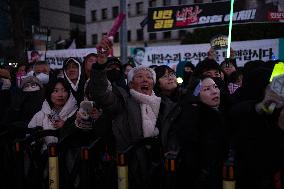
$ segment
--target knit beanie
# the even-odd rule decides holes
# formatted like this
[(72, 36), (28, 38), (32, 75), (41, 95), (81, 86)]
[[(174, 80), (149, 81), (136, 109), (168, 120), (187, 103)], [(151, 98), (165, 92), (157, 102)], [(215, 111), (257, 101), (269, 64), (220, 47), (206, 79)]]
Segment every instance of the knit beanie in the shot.
[(37, 77), (33, 76), (27, 76), (29, 77), (25, 77), (21, 82), (20, 87), (21, 89), (25, 88), (28, 83), (35, 83), (41, 88), (43, 88), (43, 85), (42, 84)]

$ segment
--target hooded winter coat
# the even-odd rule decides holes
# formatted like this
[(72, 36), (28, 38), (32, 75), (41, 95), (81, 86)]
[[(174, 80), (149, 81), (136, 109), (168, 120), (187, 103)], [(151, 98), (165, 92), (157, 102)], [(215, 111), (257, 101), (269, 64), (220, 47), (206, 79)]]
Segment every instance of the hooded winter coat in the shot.
[[(42, 109), (34, 115), (28, 125), (29, 128), (33, 128), (38, 126), (43, 127), (44, 130), (50, 129), (51, 130), (56, 130), (53, 126), (52, 120), (50, 120), (50, 116), (52, 112), (51, 108), (48, 102), (45, 100), (42, 105)], [(76, 101), (72, 94), (71, 93), (69, 98), (59, 113), (59, 117), (64, 121), (65, 121), (64, 125), (61, 129), (61, 130), (65, 130), (72, 125), (70, 124), (75, 122), (74, 121), (74, 116), (77, 109)], [(45, 137), (45, 146), (43, 146), (43, 149), (45, 149), (47, 144), (55, 142), (55, 144), (59, 140), (55, 137), (53, 137), (49, 136), (51, 137)]]
[[(64, 79), (68, 82), (69, 87), (71, 90), (71, 91), (77, 102), (77, 104), (80, 104), (81, 100), (82, 102), (84, 98), (84, 93), (85, 77), (82, 71), (81, 65), (79, 61), (78, 61), (74, 58), (69, 58), (64, 61), (63, 66)], [(69, 79), (66, 73), (66, 69), (68, 64), (70, 63), (73, 62), (77, 64), (78, 66), (79, 73), (78, 78), (75, 84)]]

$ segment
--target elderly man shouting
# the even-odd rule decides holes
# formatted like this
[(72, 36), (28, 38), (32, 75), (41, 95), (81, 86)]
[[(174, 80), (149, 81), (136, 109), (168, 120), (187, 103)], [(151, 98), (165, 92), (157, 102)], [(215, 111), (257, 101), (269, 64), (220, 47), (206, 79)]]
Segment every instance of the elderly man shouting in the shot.
[[(108, 114), (112, 120), (112, 130), (115, 137), (116, 146), (116, 150), (120, 152), (124, 151), (130, 146), (146, 138), (155, 138), (159, 141), (158, 137), (159, 133), (158, 118), (161, 102), (161, 98), (156, 96), (153, 91), (156, 78), (156, 74), (151, 68), (145, 67), (137, 67), (132, 69), (128, 74), (128, 80), (129, 92), (122, 88), (110, 83), (107, 79), (106, 71), (105, 69), (108, 62), (107, 55), (112, 46), (112, 42), (106, 37), (97, 45), (97, 49), (105, 49), (104, 53), (99, 50), (97, 63), (93, 65), (91, 79), (92, 97), (98, 106), (103, 109), (104, 113)], [(129, 166), (129, 180), (130, 188), (139, 188), (143, 189), (152, 188), (158, 188), (159, 178), (157, 178), (159, 170), (159, 153), (160, 149), (159, 142), (153, 144), (140, 146), (133, 151), (128, 158)]]

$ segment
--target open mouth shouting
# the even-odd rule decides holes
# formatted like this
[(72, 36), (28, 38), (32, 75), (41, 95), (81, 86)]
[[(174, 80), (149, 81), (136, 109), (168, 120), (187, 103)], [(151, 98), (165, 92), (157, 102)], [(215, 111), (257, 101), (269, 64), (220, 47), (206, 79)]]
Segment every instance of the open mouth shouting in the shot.
[(151, 93), (151, 90), (149, 86), (147, 85), (142, 85), (141, 88), (141, 92), (144, 94), (148, 95), (149, 93), (150, 91)]

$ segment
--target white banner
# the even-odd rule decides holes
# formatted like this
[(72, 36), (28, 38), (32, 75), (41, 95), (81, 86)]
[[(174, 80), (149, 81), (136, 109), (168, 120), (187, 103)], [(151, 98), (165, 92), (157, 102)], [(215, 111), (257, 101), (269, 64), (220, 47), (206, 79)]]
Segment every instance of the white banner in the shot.
[[(140, 50), (140, 52), (142, 48), (131, 49), (133, 58), (137, 65), (139, 60), (135, 55), (140, 55), (140, 62), (142, 59), (142, 64), (147, 66), (154, 65), (160, 65), (165, 64), (175, 69), (176, 65), (181, 61), (191, 61), (195, 65), (200, 61), (205, 59), (207, 57), (207, 53), (210, 48), (210, 43), (206, 44), (186, 45), (167, 46), (153, 47), (147, 47), (143, 49), (145, 53), (143, 58), (141, 58), (141, 53), (136, 53)], [(261, 60), (265, 61), (270, 60), (274, 57), (279, 57), (279, 39), (268, 39), (266, 40), (242, 41), (236, 42), (232, 42), (231, 46), (234, 50), (237, 61), (238, 66), (243, 66), (247, 62), (251, 60)], [(217, 62), (220, 63), (223, 61), (226, 56), (226, 50), (217, 50)]]
[[(200, 61), (204, 60), (207, 56), (207, 53), (210, 48), (210, 43), (206, 44), (184, 45), (169, 46), (165, 46), (140, 48), (132, 48), (131, 53), (136, 64), (142, 64), (147, 66), (154, 65), (160, 65), (164, 64), (168, 65), (174, 69), (179, 62), (184, 61), (191, 61), (195, 65)], [(261, 60), (265, 61), (270, 60), (274, 57), (279, 57), (279, 39), (268, 39), (266, 40), (242, 41), (236, 42), (232, 42), (231, 46), (234, 50), (237, 61), (238, 66), (243, 66), (247, 62), (251, 60)], [(61, 50), (39, 51), (28, 51), (28, 56), (29, 62), (33, 62), (35, 60), (46, 60), (49, 64), (52, 69), (58, 69), (62, 68), (64, 60), (69, 57), (75, 57), (82, 61), (85, 56), (90, 53), (96, 53), (96, 48), (90, 48), (88, 49), (73, 49)], [(226, 50), (217, 50), (217, 62), (221, 63), (226, 56)]]
[(96, 48), (90, 48), (86, 49), (74, 49), (60, 50), (40, 51), (28, 51), (28, 58), (29, 62), (32, 62), (36, 60), (42, 60), (42, 61), (46, 60), (49, 64), (51, 69), (59, 69), (63, 67), (63, 62), (66, 58), (70, 57), (74, 57), (83, 62), (84, 57), (88, 54), (91, 53), (97, 53)]

